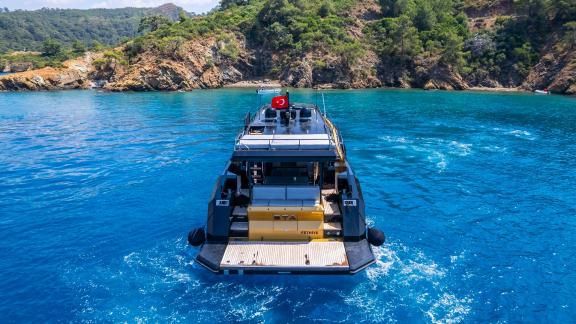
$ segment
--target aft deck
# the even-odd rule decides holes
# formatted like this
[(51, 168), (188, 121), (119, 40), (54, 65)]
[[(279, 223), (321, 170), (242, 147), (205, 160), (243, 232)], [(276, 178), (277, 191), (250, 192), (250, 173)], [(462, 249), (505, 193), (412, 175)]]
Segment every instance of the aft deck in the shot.
[(288, 273), (315, 274), (353, 274), (375, 262), (372, 251), (366, 239), (351, 242), (339, 240), (313, 240), (308, 242), (252, 241), (241, 240), (235, 241), (206, 243), (197, 257), (197, 261), (203, 266), (214, 272), (222, 274)]
[(222, 269), (226, 270), (250, 267), (254, 268), (263, 267), (289, 267), (294, 270), (298, 270), (303, 268), (310, 269), (317, 267), (325, 268), (330, 267), (335, 269), (348, 270), (348, 261), (343, 242), (339, 241), (284, 242), (265, 242), (243, 241), (230, 241), (225, 252), (220, 265)]

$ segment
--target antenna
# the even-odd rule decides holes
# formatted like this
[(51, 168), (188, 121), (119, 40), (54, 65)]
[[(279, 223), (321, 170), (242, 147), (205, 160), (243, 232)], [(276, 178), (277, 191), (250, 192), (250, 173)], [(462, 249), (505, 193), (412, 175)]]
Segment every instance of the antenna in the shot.
[(324, 98), (324, 93), (322, 93), (322, 100), (324, 112), (324, 114), (325, 118), (327, 116), (326, 111), (325, 99)]

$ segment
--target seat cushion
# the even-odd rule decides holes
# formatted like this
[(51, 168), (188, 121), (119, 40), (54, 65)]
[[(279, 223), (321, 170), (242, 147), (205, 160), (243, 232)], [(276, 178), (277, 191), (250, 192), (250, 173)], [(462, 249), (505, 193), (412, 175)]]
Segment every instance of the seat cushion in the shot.
[(252, 200), (286, 200), (286, 190), (285, 186), (255, 186), (252, 190)]
[(302, 200), (311, 200), (319, 202), (320, 198), (320, 188), (316, 186), (288, 186), (287, 189), (287, 199)]
[(260, 199), (258, 200), (253, 200), (251, 205), (257, 207), (264, 207), (269, 206), (269, 200)]

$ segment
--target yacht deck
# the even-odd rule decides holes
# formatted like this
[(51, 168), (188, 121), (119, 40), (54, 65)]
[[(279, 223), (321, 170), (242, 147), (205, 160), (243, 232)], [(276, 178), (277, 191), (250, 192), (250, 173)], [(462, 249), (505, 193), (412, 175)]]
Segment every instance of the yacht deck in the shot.
[[(275, 110), (267, 106), (262, 107), (255, 115), (253, 119), (248, 122), (244, 130), (237, 139), (235, 147), (235, 151), (268, 150), (322, 150), (329, 151), (335, 149), (335, 142), (328, 126), (316, 106), (311, 105), (293, 104), (289, 110)], [(280, 115), (287, 112), (292, 116), (289, 120), (283, 119)], [(271, 111), (274, 117), (266, 117), (267, 111)]]

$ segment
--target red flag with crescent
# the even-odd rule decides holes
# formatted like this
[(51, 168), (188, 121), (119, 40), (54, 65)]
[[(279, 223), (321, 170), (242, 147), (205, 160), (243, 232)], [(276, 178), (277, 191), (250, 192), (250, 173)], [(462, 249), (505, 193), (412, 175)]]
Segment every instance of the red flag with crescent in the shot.
[(272, 98), (272, 105), (271, 103), (272, 108), (279, 109), (287, 109), (289, 106), (289, 101), (288, 96), (277, 96)]

